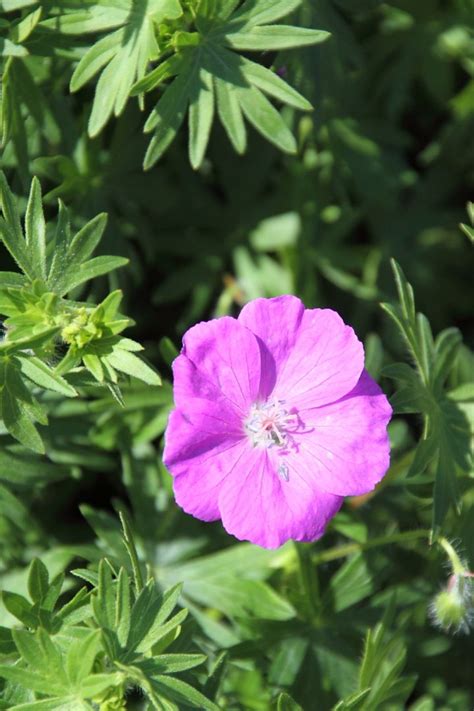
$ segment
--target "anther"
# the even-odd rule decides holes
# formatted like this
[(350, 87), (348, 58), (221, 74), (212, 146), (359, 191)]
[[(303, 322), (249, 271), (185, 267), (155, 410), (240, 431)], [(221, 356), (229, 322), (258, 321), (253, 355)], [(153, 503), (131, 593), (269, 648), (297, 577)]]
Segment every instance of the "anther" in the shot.
[(249, 416), (244, 423), (244, 427), (247, 433), (250, 437), (254, 446), (259, 446), (270, 447), (275, 446), (283, 447), (287, 445), (288, 441), (288, 432), (294, 431), (298, 426), (297, 416), (289, 412), (284, 406), (284, 401), (280, 400), (273, 400), (264, 404), (257, 403), (252, 406)]
[(284, 462), (283, 462), (279, 465), (278, 470), (278, 474), (284, 481), (288, 482), (289, 480), (289, 470), (288, 465)]

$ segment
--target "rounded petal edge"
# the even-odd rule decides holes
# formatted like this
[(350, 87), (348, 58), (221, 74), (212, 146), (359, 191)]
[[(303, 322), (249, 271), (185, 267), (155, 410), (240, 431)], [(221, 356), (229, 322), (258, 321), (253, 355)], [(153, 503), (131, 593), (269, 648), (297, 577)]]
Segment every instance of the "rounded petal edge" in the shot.
[[(205, 387), (208, 398), (212, 390), (216, 391), (235, 408), (245, 413), (258, 396), (260, 387), (261, 367), (261, 353), (258, 341), (254, 334), (237, 320), (231, 317), (223, 317), (198, 324), (189, 329), (184, 336), (182, 355), (192, 363), (201, 382), (209, 384)], [(196, 387), (193, 387), (196, 397)]]
[(325, 492), (340, 496), (352, 496), (365, 494), (373, 490), (385, 475), (390, 465), (390, 444), (387, 427), (392, 415), (392, 409), (384, 393), (368, 373), (364, 371), (356, 387), (347, 395), (336, 402), (325, 406), (301, 411), (300, 415), (308, 428), (314, 430), (301, 441), (301, 462), (308, 474)]
[(302, 493), (299, 481), (292, 483), (281, 480), (277, 473), (275, 465), (265, 451), (252, 450), (242, 459), (241, 474), (234, 473), (224, 481), (219, 493), (218, 504), (224, 529), (239, 540), (247, 541), (265, 548), (274, 549), (279, 547), (289, 540), (308, 542), (313, 541), (322, 536), (329, 521), (337, 512), (342, 504), (343, 498), (313, 489)]
[(217, 502), (220, 483), (234, 465), (234, 461), (245, 442), (239, 421), (234, 417), (232, 412), (225, 414), (219, 406), (208, 401), (190, 400), (185, 412), (178, 408), (171, 412), (165, 434), (165, 444), (163, 456), (163, 462), (173, 477), (173, 485), (176, 503), (187, 512), (202, 520), (209, 521), (220, 518)]

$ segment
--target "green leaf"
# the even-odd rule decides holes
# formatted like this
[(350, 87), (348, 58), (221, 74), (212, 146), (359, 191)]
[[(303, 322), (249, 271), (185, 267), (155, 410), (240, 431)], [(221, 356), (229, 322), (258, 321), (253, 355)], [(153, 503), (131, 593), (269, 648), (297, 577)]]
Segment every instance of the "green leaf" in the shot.
[(207, 18), (211, 20), (220, 20), (228, 18), (239, 4), (240, 0), (201, 0), (198, 7), (198, 18)]
[(454, 365), (456, 356), (462, 343), (462, 336), (457, 328), (449, 328), (441, 332), (438, 336), (435, 343), (433, 378), (433, 388), (435, 391), (441, 389)]
[(10, 711), (91, 711), (90, 705), (85, 702), (78, 701), (76, 697), (66, 697), (63, 696), (59, 697), (46, 699), (29, 703), (23, 703), (12, 707)]
[(87, 223), (75, 236), (72, 240), (70, 245), (68, 257), (68, 269), (69, 273), (80, 267), (92, 254), (98, 245), (104, 233), (107, 222), (107, 215), (104, 213), (100, 213)]
[(0, 38), (0, 56), (7, 57), (23, 57), (28, 55), (28, 50), (20, 45), (13, 42), (7, 38)]
[(169, 614), (162, 611), (163, 598), (156, 588), (153, 582), (149, 582), (140, 593), (132, 609), (130, 623), (130, 628), (126, 646), (127, 650), (135, 650), (143, 653), (150, 650), (157, 640), (179, 625), (186, 618), (187, 610), (182, 611), (166, 624), (166, 620)]
[(47, 270), (46, 263), (46, 229), (42, 205), (41, 187), (38, 180), (35, 176), (32, 181), (25, 219), (25, 236), (27, 249), (31, 252), (33, 264), (37, 277), (45, 279)]
[(131, 521), (127, 511), (124, 507), (120, 507), (118, 512), (123, 533), (123, 542), (127, 551), (132, 569), (136, 596), (141, 594), (145, 586), (141, 569)]
[(151, 113), (145, 125), (145, 132), (154, 131), (153, 135), (144, 159), (144, 169), (146, 170), (152, 167), (162, 155), (174, 139), (183, 122), (187, 108), (191, 82), (194, 72), (190, 72), (190, 76), (186, 72), (177, 77), (167, 89)]
[(275, 22), (281, 18), (286, 16), (301, 5), (302, 0), (246, 0), (243, 4), (232, 17), (232, 23), (245, 28), (263, 24)]
[(16, 648), (13, 641), (11, 630), (5, 627), (0, 626), (0, 657), (5, 656), (13, 656), (16, 652)]
[(161, 378), (152, 368), (131, 352), (117, 347), (111, 355), (107, 356), (108, 363), (115, 369), (119, 371), (143, 381), (150, 385), (157, 386), (161, 384)]
[(416, 316), (415, 307), (415, 303), (413, 289), (406, 279), (406, 278), (399, 264), (392, 258), (391, 264), (394, 275), (403, 316), (408, 322), (414, 322)]
[(56, 288), (63, 294), (67, 293), (83, 283), (127, 265), (129, 260), (125, 258), (116, 256), (104, 256), (106, 255), (93, 258), (82, 264), (75, 272), (65, 273)]
[(82, 358), (84, 364), (87, 369), (93, 376), (98, 382), (102, 383), (104, 380), (104, 370), (101, 359), (98, 356), (91, 353), (85, 353)]
[(407, 477), (419, 475), (425, 471), (438, 452), (438, 443), (434, 437), (430, 436), (425, 439), (420, 440), (416, 448), (414, 457), (407, 473)]
[(277, 711), (303, 711), (302, 707), (292, 699), (292, 697), (288, 694), (284, 692), (279, 694), (277, 702)]
[(120, 43), (119, 41), (120, 37), (115, 33), (111, 33), (94, 44), (81, 59), (72, 75), (70, 83), (70, 91), (73, 93), (80, 89), (112, 60), (117, 52)]
[(0, 453), (0, 480), (16, 484), (17, 485), (31, 487), (32, 485), (47, 482), (51, 482), (69, 478), (71, 473), (69, 468), (54, 464), (47, 460), (41, 459), (34, 455), (24, 452), (19, 453), (3, 449)]
[(35, 558), (30, 565), (28, 577), (28, 591), (33, 602), (41, 603), (46, 597), (49, 587), (49, 574), (45, 565), (37, 558)]
[[(16, 355), (29, 349), (34, 350), (49, 345), (60, 330), (59, 327), (53, 327), (49, 328), (44, 328), (37, 332), (33, 332), (31, 335), (19, 337), (16, 336), (14, 340), (6, 339), (2, 342), (0, 342), (0, 353), (3, 352), (3, 355)], [(15, 359), (15, 364), (19, 363), (18, 358)]]
[(152, 687), (158, 694), (162, 694), (166, 697), (171, 698), (179, 704), (184, 704), (195, 708), (204, 709), (207, 711), (219, 711), (219, 707), (190, 685), (183, 681), (173, 677), (161, 675), (156, 675), (151, 681)]
[(274, 26), (260, 26), (251, 28), (247, 31), (243, 30), (236, 32), (230, 32), (225, 34), (225, 43), (232, 48), (243, 51), (276, 51), (298, 47), (313, 45), (327, 40), (331, 36), (328, 32), (303, 28), (280, 25)]
[(55, 684), (52, 680), (37, 672), (17, 667), (0, 665), (0, 677), (8, 680), (23, 687), (49, 696), (54, 695), (62, 696), (63, 688), (61, 684)]
[(462, 223), (459, 225), (461, 229), (468, 238), (474, 243), (474, 202), (468, 202), (466, 207), (470, 220), (472, 227)]
[(43, 628), (39, 627), (37, 631), (33, 633), (25, 630), (13, 630), (12, 635), (18, 650), (25, 661), (36, 671), (42, 674), (45, 680), (48, 679), (52, 686), (51, 691), (58, 694), (67, 690), (69, 685), (63, 664), (63, 658), (58, 646)]
[(131, 608), (131, 583), (130, 578), (126, 570), (122, 567), (119, 572), (117, 582), (115, 616), (115, 628), (118, 640), (122, 647), (125, 646), (130, 630)]
[[(123, 293), (119, 288), (109, 294), (99, 305), (96, 310), (102, 312), (104, 321), (109, 322), (113, 320), (116, 315), (123, 298)], [(134, 342), (127, 339), (121, 339), (120, 342), (124, 341), (130, 343)], [(139, 351), (142, 347), (137, 344)], [(130, 350), (134, 350), (131, 347)]]
[(457, 479), (458, 470), (465, 473), (469, 472), (472, 466), (472, 460), (471, 439), (469, 423), (464, 413), (458, 405), (443, 396), (438, 402), (438, 408), (430, 420), (429, 436), (438, 444), (438, 459), (436, 464), (432, 526), (434, 534), (439, 531), (449, 508), (452, 503), (459, 511), (459, 489)]
[(285, 104), (304, 111), (311, 111), (313, 107), (304, 97), (276, 74), (265, 67), (261, 65), (242, 57), (240, 65), (244, 76), (248, 81), (262, 91)]
[(371, 691), (371, 687), (355, 692), (339, 702), (334, 708), (334, 711), (349, 711), (363, 708), (363, 702), (367, 697)]
[(184, 57), (180, 55), (174, 55), (162, 62), (148, 74), (134, 85), (131, 91), (131, 95), (133, 96), (148, 92), (154, 89), (164, 82), (165, 80), (170, 79), (180, 73), (184, 61), (186, 61)]
[(33, 5), (37, 4), (38, 0), (2, 0), (2, 9), (6, 12), (18, 10)]
[(100, 630), (93, 630), (80, 639), (74, 641), (71, 645), (67, 653), (66, 668), (67, 674), (71, 684), (75, 686), (80, 684), (91, 672), (97, 655), (101, 647), (101, 635)]
[(34, 278), (34, 273), (28, 253), (25, 246), (19, 213), (16, 204), (15, 200), (10, 190), (4, 174), (0, 170), (0, 196), (2, 209), (5, 219), (0, 219), (0, 236), (3, 241), (5, 246), (22, 271), (31, 278)]
[[(44, 597), (42, 601), (42, 608), (45, 610), (52, 611), (54, 608), (58, 600), (61, 593), (65, 577), (64, 573), (60, 573), (62, 574), (57, 575), (50, 584)], [(76, 596), (74, 596), (73, 600), (74, 600)], [(62, 610), (65, 608), (61, 608), (61, 612)], [(71, 602), (66, 604), (72, 603), (72, 599)]]
[(36, 10), (26, 15), (16, 24), (12, 27), (11, 36), (14, 41), (18, 43), (23, 43), (31, 34), (37, 25), (41, 17), (42, 11), (41, 7), (36, 9)]
[(101, 72), (96, 88), (94, 100), (88, 126), (89, 136), (95, 136), (100, 132), (113, 114), (117, 116), (121, 114), (125, 107), (133, 85), (143, 77), (149, 62), (158, 58), (160, 51), (156, 38), (155, 25), (164, 20), (177, 19), (182, 12), (179, 0), (158, 0), (151, 11), (146, 3), (138, 4), (130, 0), (126, 0), (121, 5), (111, 9), (98, 6), (93, 6), (88, 13), (77, 12), (65, 15), (59, 23), (60, 30), (75, 34), (118, 28), (95, 43), (82, 58), (71, 79), (71, 90), (76, 91), (99, 72)]
[(432, 330), (428, 320), (423, 314), (419, 313), (416, 316), (414, 333), (415, 335), (415, 339), (418, 343), (418, 357), (420, 365), (420, 369), (423, 374), (431, 375), (434, 357), (434, 347)]
[(268, 218), (260, 222), (250, 235), (250, 241), (253, 248), (259, 251), (275, 251), (295, 246), (299, 237), (302, 228), (300, 216), (295, 212), (288, 212)]
[(18, 355), (17, 358), (20, 364), (21, 372), (34, 383), (45, 389), (48, 389), (62, 394), (68, 397), (73, 397), (77, 396), (76, 390), (64, 379), (37, 357), (33, 356), (26, 356)]
[(245, 153), (247, 142), (246, 130), (241, 107), (239, 101), (236, 89), (232, 84), (216, 76), (215, 81), (217, 110), (220, 120), (236, 152), (240, 154)]
[(117, 346), (119, 349), (134, 352), (139, 352), (144, 350), (143, 346), (136, 342), (131, 339), (123, 337), (117, 342)]
[(250, 88), (238, 89), (237, 93), (242, 110), (246, 117), (255, 128), (268, 140), (283, 151), (290, 154), (296, 153), (297, 147), (296, 140), (284, 121), (280, 114), (270, 102), (266, 99), (261, 91), (254, 86)]
[(101, 694), (108, 689), (116, 687), (120, 687), (124, 680), (123, 674), (119, 673), (112, 673), (100, 673), (92, 674), (82, 681), (81, 686), (81, 694), (87, 698), (93, 698)]
[(97, 622), (105, 629), (113, 630), (115, 625), (115, 589), (111, 569), (107, 561), (103, 559), (99, 564), (97, 593), (92, 600), (92, 605)]
[(6, 609), (16, 618), (27, 627), (34, 628), (37, 626), (37, 617), (32, 611), (32, 605), (22, 596), (16, 593), (4, 590), (2, 592), (2, 599)]
[[(58, 619), (59, 619), (67, 624), (72, 624), (78, 621), (87, 620), (92, 617), (92, 614), (89, 603), (90, 594), (86, 587), (82, 587), (71, 600), (58, 610), (57, 615)], [(49, 594), (48, 596), (48, 604), (49, 602)]]
[(203, 160), (209, 139), (214, 113), (214, 87), (212, 75), (205, 69), (201, 67), (199, 73), (199, 91), (190, 97), (189, 120), (189, 152), (191, 164), (194, 169), (198, 169)]
[(149, 675), (164, 674), (169, 674), (182, 672), (203, 664), (207, 658), (205, 654), (160, 654), (149, 661), (145, 662), (147, 671)]
[(298, 637), (283, 640), (279, 647), (277, 652), (273, 659), (270, 670), (269, 678), (269, 682), (278, 686), (291, 686), (295, 681), (299, 673), (305, 659), (309, 644), (309, 640)]
[(10, 272), (2, 271), (0, 274), (0, 289), (7, 288), (21, 288), (25, 285), (26, 281), (25, 277), (22, 275), (14, 272)]
[(146, 653), (168, 634), (179, 626), (187, 617), (187, 610), (182, 610), (169, 620), (168, 619), (176, 605), (179, 596), (181, 592), (182, 585), (180, 584), (170, 590), (164, 593), (163, 598), (150, 596), (150, 593), (142, 593), (143, 598), (138, 606), (138, 599), (133, 609), (131, 625), (133, 626), (133, 619), (140, 615), (140, 610), (144, 608), (144, 602), (146, 602), (147, 608), (147, 616), (149, 624), (143, 631), (130, 629), (129, 637), (127, 641), (127, 647), (131, 647), (142, 653)]
[(199, 579), (186, 579), (185, 595), (205, 606), (214, 607), (222, 611), (230, 617), (234, 616), (238, 617), (259, 616), (267, 619), (284, 620), (290, 619), (295, 615), (295, 611), (288, 601), (283, 598), (262, 581), (240, 579), (222, 571), (215, 571), (213, 575), (203, 576)]
[(323, 600), (324, 605), (331, 603), (335, 612), (340, 612), (368, 597), (374, 591), (374, 582), (363, 555), (359, 554), (349, 559), (337, 572), (331, 579), (329, 589)]
[(38, 431), (30, 419), (27, 409), (24, 404), (19, 401), (16, 396), (15, 390), (12, 391), (9, 386), (5, 386), (2, 391), (1, 396), (1, 405), (2, 417), (6, 428), (10, 434), (27, 448), (42, 454), (45, 452), (44, 445)]

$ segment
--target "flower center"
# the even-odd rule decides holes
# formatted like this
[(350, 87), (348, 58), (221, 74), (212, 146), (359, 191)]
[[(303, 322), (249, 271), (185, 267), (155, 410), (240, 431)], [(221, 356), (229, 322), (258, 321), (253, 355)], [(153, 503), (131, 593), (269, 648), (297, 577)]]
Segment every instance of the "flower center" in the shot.
[(286, 447), (288, 443), (288, 431), (294, 430), (298, 425), (297, 416), (289, 411), (285, 408), (285, 401), (274, 399), (264, 403), (255, 403), (252, 407), (248, 416), (244, 423), (245, 430), (251, 440), (253, 445), (267, 448), (275, 446), (282, 447)]

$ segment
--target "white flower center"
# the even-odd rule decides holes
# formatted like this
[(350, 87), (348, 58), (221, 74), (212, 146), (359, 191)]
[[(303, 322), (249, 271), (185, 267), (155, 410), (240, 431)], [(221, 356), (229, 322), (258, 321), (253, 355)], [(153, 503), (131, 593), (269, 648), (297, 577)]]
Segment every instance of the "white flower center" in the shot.
[(284, 401), (274, 399), (264, 403), (255, 403), (252, 407), (248, 416), (244, 423), (245, 430), (253, 445), (268, 448), (275, 446), (282, 447), (286, 447), (288, 443), (288, 430), (294, 430), (298, 425), (297, 416), (286, 409)]

